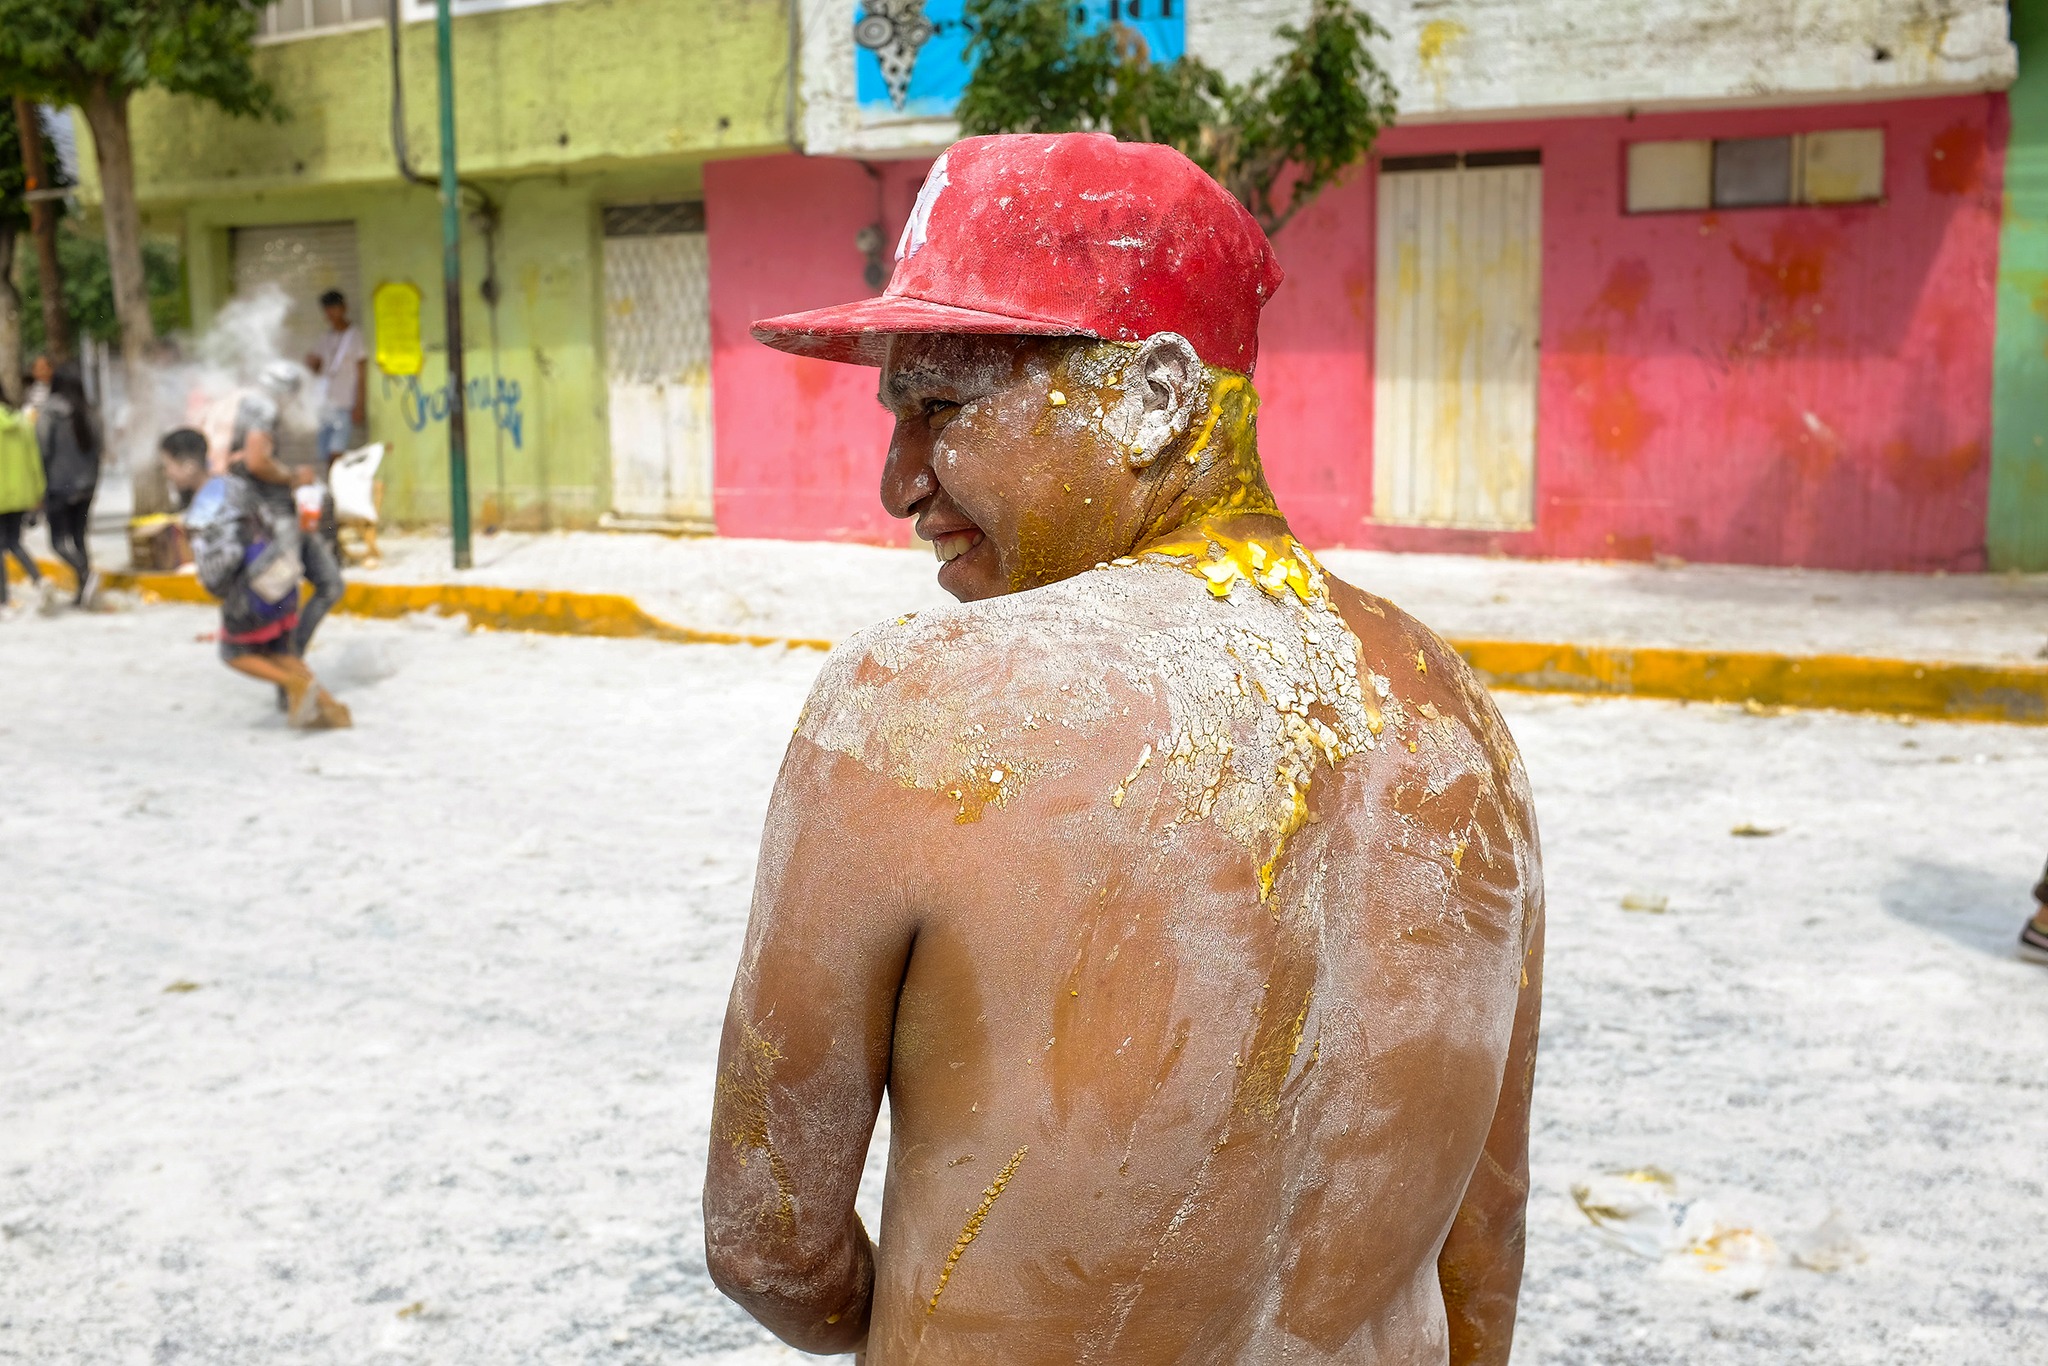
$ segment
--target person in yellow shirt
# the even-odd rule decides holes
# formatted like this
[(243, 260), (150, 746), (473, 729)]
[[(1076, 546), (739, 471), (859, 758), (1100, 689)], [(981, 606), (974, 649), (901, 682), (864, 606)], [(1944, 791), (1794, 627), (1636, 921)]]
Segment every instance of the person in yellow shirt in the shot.
[(19, 563), (30, 583), (41, 586), (43, 577), (33, 558), (27, 552), (21, 540), (25, 521), (42, 503), (45, 491), (45, 478), (32, 420), (27, 415), (0, 404), (0, 609), (7, 608), (9, 600), (7, 560), (10, 556)]

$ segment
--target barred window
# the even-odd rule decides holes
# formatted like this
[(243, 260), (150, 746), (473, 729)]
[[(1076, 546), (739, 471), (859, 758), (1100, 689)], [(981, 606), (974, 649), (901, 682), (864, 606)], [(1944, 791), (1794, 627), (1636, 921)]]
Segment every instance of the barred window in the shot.
[(259, 21), (257, 39), (286, 39), (384, 22), (390, 0), (276, 0), (263, 11)]

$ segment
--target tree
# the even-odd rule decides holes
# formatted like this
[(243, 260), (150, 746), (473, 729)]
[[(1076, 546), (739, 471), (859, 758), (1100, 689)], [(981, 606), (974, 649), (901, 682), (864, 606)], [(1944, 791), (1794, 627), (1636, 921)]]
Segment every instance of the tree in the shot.
[(1363, 157), (1395, 112), (1396, 91), (1368, 45), (1387, 31), (1349, 0), (1314, 0), (1306, 24), (1276, 30), (1288, 47), (1272, 66), (1239, 85), (1193, 56), (1154, 64), (1139, 33), (1122, 23), (1083, 32), (1066, 0), (967, 0), (968, 56), (974, 70), (955, 111), (963, 133), (1103, 131), (1123, 139), (1171, 144), (1212, 174), (1249, 209), (1271, 236), (1340, 174)]
[(276, 94), (253, 71), (250, 46), (264, 0), (0, 0), (0, 89), (78, 106), (91, 129), (100, 177), (108, 264), (125, 359), (132, 367), (154, 340), (129, 125), (129, 104), (136, 91), (152, 87), (204, 99), (239, 117), (283, 116)]
[(21, 231), (30, 225), (24, 196), (28, 178), (22, 159), (13, 103), (0, 103), (0, 400), (17, 403), (24, 359), (21, 324), (23, 302), (12, 281), (16, 248)]
[[(103, 238), (66, 225), (54, 235), (62, 288), (59, 311), (79, 338), (117, 344), (123, 332), (115, 306), (108, 252)], [(158, 335), (184, 325), (186, 314), (178, 254), (165, 243), (146, 239), (143, 245), (144, 272), (153, 329)], [(29, 274), (21, 291), (23, 306), (22, 340), (25, 356), (42, 351), (57, 354), (45, 331), (42, 286), (38, 277)]]
[[(58, 364), (73, 359), (74, 341), (65, 301), (59, 257), (58, 222), (63, 204), (56, 199), (42, 198), (26, 202), (26, 213), (35, 241), (41, 314), (41, 338), (31, 348), (45, 351)], [(28, 191), (41, 193), (67, 188), (71, 182), (52, 146), (41, 109), (28, 98), (16, 95), (10, 104), (16, 136), (11, 153), (18, 157)]]

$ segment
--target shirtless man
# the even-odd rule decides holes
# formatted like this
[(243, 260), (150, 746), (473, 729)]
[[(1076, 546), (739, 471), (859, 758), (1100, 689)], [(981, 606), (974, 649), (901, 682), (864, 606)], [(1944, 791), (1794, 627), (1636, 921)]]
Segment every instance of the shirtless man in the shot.
[[(964, 604), (876, 626), (834, 652), (796, 729), (767, 820), (752, 921), (725, 1023), (705, 1199), (708, 1264), (718, 1285), (787, 1342), (814, 1353), (861, 1351), (869, 1363), (1506, 1363), (1519, 1291), (1542, 940), (1541, 872), (1526, 777), (1500, 716), (1452, 649), (1390, 604), (1329, 577), (1291, 536), (1258, 464), (1251, 384), (1258, 312), (1281, 278), (1264, 237), (1238, 204), (1178, 153), (1092, 135), (977, 138), (954, 145), (928, 176), (882, 298), (758, 324), (755, 335), (787, 351), (881, 365), (881, 401), (896, 418), (881, 497), (937, 548), (940, 583)], [(865, 1152), (886, 1087), (893, 1130), (879, 1242), (853, 1210)]]

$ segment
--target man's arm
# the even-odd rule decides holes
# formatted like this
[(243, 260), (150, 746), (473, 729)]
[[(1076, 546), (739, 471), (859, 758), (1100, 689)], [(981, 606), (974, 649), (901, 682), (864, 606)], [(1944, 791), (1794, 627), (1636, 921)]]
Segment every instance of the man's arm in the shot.
[(351, 415), (351, 422), (360, 427), (366, 422), (367, 362), (365, 357), (359, 356), (355, 362), (356, 373), (355, 394)]
[(923, 794), (906, 791), (852, 759), (799, 738), (791, 746), (770, 807), (748, 936), (730, 1001), (722, 1038), (704, 1202), (707, 1266), (720, 1289), (793, 1347), (818, 1354), (860, 1350), (866, 1342), (873, 1282), (873, 1247), (853, 1205), (889, 1067), (896, 1003), (916, 930), (903, 888)]
[(1500, 1098), (1482, 1155), (1437, 1262), (1448, 1321), (1451, 1366), (1505, 1366), (1509, 1361), (1524, 1263), (1526, 1212), (1529, 1185), (1528, 1140), (1540, 1012), (1544, 934), (1542, 898), (1539, 891), (1531, 911), (1535, 920), (1525, 948), (1524, 970)]
[(268, 432), (260, 429), (250, 431), (246, 436), (240, 453), (245, 467), (251, 476), (268, 483), (292, 486), (311, 482), (313, 475), (310, 469), (289, 469), (276, 459), (274, 444)]

